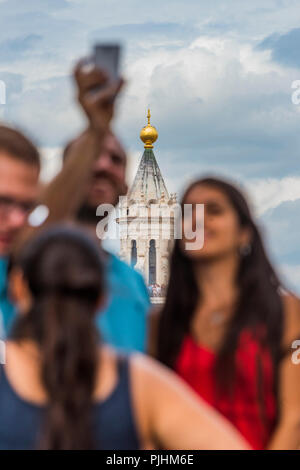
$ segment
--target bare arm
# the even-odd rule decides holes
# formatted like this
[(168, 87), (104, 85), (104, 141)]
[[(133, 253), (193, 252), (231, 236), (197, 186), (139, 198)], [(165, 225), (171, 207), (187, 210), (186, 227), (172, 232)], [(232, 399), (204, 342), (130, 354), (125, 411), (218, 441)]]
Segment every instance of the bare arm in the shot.
[(278, 424), (270, 443), (268, 449), (298, 449), (300, 444), (300, 364), (294, 364), (292, 360), (292, 355), (293, 351), (291, 348), (292, 342), (297, 339), (300, 340), (300, 302), (298, 298), (290, 295), (284, 297), (285, 328), (283, 346), (287, 352), (280, 365), (279, 378), (279, 408), (280, 415)]
[(49, 212), (47, 223), (51, 223), (73, 218), (75, 212), (78, 208), (82, 201), (86, 192), (90, 176), (91, 169), (96, 157), (99, 153), (103, 137), (102, 135), (89, 128), (73, 143), (68, 153), (68, 157), (62, 169), (58, 174), (44, 189), (41, 195), (40, 203), (48, 206)]
[(158, 442), (160, 446), (167, 449), (249, 449), (246, 442), (236, 430), (222, 417), (193, 392), (189, 387), (170, 370), (149, 358), (139, 355), (133, 359), (133, 382), (134, 399), (137, 409), (138, 422), (145, 442)]

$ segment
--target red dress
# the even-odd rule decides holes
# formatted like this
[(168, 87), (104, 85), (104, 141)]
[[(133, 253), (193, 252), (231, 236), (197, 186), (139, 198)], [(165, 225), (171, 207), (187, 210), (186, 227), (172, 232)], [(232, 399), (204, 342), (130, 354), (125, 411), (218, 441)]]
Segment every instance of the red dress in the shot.
[(230, 398), (226, 393), (216, 395), (216, 384), (214, 370), (216, 355), (213, 351), (199, 345), (188, 335), (184, 340), (175, 367), (177, 373), (207, 402), (227, 418), (243, 435), (254, 449), (265, 449), (274, 429), (277, 412), (273, 386), (274, 382), (273, 366), (269, 350), (261, 345), (251, 332), (247, 330), (242, 332), (236, 353), (235, 380)]

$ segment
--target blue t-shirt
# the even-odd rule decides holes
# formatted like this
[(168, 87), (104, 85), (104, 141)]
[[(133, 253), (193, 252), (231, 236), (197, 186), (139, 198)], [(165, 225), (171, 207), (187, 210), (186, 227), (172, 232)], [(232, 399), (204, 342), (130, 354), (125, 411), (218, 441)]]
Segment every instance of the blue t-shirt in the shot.
[[(117, 348), (128, 352), (133, 351), (144, 351), (146, 344), (147, 314), (150, 306), (149, 296), (142, 276), (129, 266), (114, 255), (109, 254), (107, 261), (107, 281), (108, 295), (104, 309), (99, 313), (96, 319), (97, 326), (100, 330), (103, 341)], [(0, 338), (1, 336), (1, 323), (3, 324), (4, 332), (8, 334), (16, 314), (15, 309), (7, 296), (7, 260), (0, 258)]]
[(134, 350), (141, 351), (145, 351), (146, 343), (147, 316), (150, 306), (150, 302), (148, 292), (142, 276), (127, 264), (112, 254), (109, 254), (107, 268), (108, 276), (107, 280), (108, 286), (108, 294), (107, 303), (103, 310), (98, 314), (96, 321), (101, 333), (102, 339), (106, 342), (118, 348), (128, 352)]
[(7, 288), (7, 274), (8, 260), (5, 258), (0, 258), (0, 339), (6, 337), (6, 332), (10, 329), (16, 314), (15, 308), (8, 297)]

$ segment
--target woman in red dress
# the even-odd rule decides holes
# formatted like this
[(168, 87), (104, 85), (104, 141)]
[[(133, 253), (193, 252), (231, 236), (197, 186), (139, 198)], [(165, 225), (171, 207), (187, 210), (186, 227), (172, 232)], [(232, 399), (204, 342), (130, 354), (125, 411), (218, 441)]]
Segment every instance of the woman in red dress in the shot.
[(171, 258), (170, 277), (165, 304), (157, 319), (153, 318), (150, 342), (153, 354), (162, 362), (177, 372), (202, 397), (232, 422), (255, 449), (273, 448), (290, 449), (298, 448), (300, 441), (300, 365), (292, 361), (292, 342), (300, 337), (300, 320), (299, 299), (284, 290), (266, 254), (259, 231), (253, 219), (245, 198), (237, 188), (225, 181), (213, 178), (205, 178), (192, 184), (185, 193), (182, 204), (189, 204), (185, 208), (192, 208), (193, 230), (199, 223), (195, 204), (204, 204), (204, 246), (200, 249), (188, 249), (188, 244), (194, 241), (185, 237), (183, 225), (183, 239), (176, 240)]

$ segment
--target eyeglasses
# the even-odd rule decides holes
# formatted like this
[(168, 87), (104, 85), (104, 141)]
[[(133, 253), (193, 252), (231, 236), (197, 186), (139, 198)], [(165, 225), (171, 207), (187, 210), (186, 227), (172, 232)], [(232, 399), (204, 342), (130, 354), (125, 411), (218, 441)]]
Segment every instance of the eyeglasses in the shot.
[(9, 215), (10, 212), (17, 209), (17, 210), (21, 211), (24, 215), (28, 215), (36, 205), (32, 202), (26, 202), (18, 201), (12, 198), (5, 196), (0, 195), (0, 215), (3, 216)]

